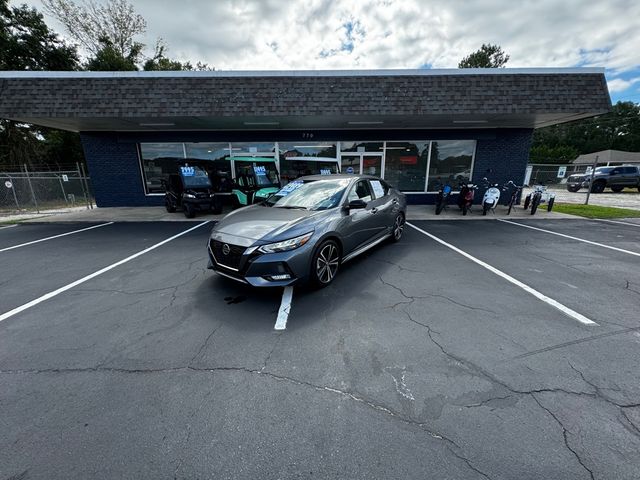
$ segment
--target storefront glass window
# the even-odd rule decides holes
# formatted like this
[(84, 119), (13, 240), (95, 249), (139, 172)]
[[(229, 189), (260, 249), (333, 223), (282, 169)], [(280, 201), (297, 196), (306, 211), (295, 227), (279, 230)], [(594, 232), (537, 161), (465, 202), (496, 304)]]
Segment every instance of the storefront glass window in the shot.
[(374, 152), (381, 153), (383, 150), (383, 142), (359, 141), (340, 141), (340, 148), (341, 152)]
[(186, 157), (186, 161), (193, 165), (197, 165), (204, 169), (208, 174), (215, 191), (224, 192), (230, 192), (232, 187), (231, 163), (229, 159), (230, 153), (229, 143), (185, 143)]
[(140, 151), (145, 192), (148, 194), (161, 194), (165, 192), (165, 188), (164, 184), (171, 173), (178, 173), (178, 168), (180, 164), (184, 163), (184, 152), (182, 143), (142, 143), (140, 146)]
[(285, 184), (294, 179), (304, 175), (321, 174), (329, 174), (338, 173), (337, 153), (336, 144), (331, 142), (316, 142), (312, 143), (294, 142), (280, 142), (279, 147), (280, 171), (282, 183)]
[(275, 155), (275, 142), (237, 142), (231, 144), (231, 156), (271, 156)]
[(385, 168), (384, 177), (387, 182), (402, 191), (406, 191), (421, 192), (425, 191), (426, 175), (429, 151), (429, 141), (419, 141), (417, 142), (387, 142), (385, 152)]
[(475, 140), (454, 140), (452, 141), (436, 141), (432, 142), (428, 181), (428, 191), (437, 191), (440, 184), (449, 184), (454, 190), (458, 190), (458, 185), (461, 183), (469, 182), (472, 172), (471, 173), (475, 144)]

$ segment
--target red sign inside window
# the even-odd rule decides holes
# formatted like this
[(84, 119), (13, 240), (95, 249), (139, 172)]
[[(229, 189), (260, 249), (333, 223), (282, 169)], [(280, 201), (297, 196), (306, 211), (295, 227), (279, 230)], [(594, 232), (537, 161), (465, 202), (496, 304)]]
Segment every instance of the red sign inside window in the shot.
[(400, 155), (399, 160), (401, 164), (410, 165), (416, 165), (418, 162), (418, 157), (416, 156), (401, 156)]

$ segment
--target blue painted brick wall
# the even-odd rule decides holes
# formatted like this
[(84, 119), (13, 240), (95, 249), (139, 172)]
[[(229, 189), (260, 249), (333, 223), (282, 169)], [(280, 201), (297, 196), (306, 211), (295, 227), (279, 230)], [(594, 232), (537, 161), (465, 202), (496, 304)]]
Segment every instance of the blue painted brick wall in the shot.
[[(200, 132), (173, 132), (165, 134), (132, 134), (120, 135), (113, 133), (82, 133), (81, 138), (98, 206), (102, 207), (121, 206), (142, 206), (163, 205), (163, 196), (145, 196), (138, 159), (137, 142), (216, 141), (223, 140), (224, 133), (214, 132), (207, 134)], [(476, 153), (472, 181), (478, 185), (485, 176), (492, 182), (502, 184), (510, 180), (521, 185), (523, 181), (528, 160), (533, 129), (499, 129), (478, 131), (405, 131), (371, 131), (345, 134), (337, 131), (318, 134), (316, 140), (338, 140), (342, 138), (361, 140), (374, 139), (398, 140), (404, 138), (413, 140), (420, 139), (462, 139), (477, 138)], [(270, 140), (284, 140), (273, 137), (274, 133), (247, 134), (243, 139), (238, 131), (224, 136), (227, 141), (253, 141), (266, 139), (265, 135), (271, 135)], [(434, 204), (435, 195), (414, 195), (408, 194), (409, 203), (421, 203)], [(475, 199), (476, 203), (480, 202), (483, 190), (479, 190)]]
[(81, 139), (95, 196), (96, 204), (100, 207), (163, 205), (163, 197), (145, 196), (140, 170), (136, 143), (131, 142), (123, 143), (118, 142), (116, 135), (107, 133), (103, 134), (95, 134), (81, 134)]

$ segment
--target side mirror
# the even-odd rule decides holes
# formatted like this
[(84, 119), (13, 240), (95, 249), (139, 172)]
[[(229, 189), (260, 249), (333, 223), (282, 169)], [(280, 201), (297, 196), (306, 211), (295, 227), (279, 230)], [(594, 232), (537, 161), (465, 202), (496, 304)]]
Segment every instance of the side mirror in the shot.
[(363, 200), (359, 199), (354, 200), (350, 201), (347, 207), (349, 210), (354, 209), (362, 209), (366, 208), (367, 203)]

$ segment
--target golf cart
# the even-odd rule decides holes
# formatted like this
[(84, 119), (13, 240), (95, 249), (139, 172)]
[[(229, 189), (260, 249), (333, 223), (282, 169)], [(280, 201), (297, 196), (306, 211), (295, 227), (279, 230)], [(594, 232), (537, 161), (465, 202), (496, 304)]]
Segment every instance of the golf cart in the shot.
[(234, 208), (245, 206), (260, 202), (280, 190), (280, 182), (274, 158), (256, 157), (231, 157), (230, 159), (234, 161), (235, 169), (235, 182), (231, 194), (231, 200)]
[(165, 206), (167, 211), (171, 213), (175, 212), (177, 208), (182, 208), (185, 217), (190, 218), (194, 218), (197, 211), (212, 211), (216, 214), (220, 214), (222, 209), (219, 197), (216, 198), (210, 179), (206, 171), (199, 166), (181, 166), (178, 174), (171, 174), (165, 184), (166, 189), (165, 198)]

